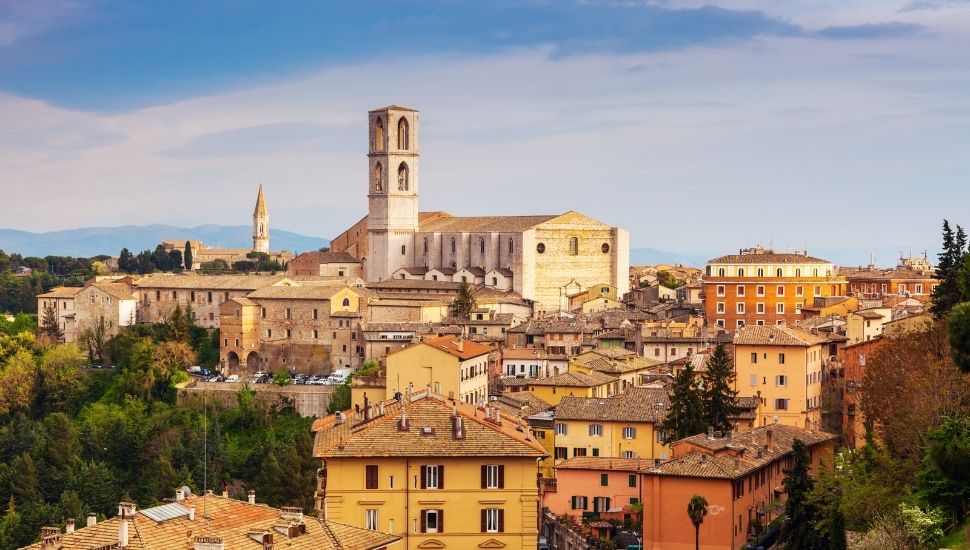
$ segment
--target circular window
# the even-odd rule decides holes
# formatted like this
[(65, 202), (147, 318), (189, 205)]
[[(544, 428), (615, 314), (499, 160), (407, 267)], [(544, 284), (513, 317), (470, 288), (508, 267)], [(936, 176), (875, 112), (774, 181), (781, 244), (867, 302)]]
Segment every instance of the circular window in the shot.
[(538, 253), (544, 253), (545, 251), (545, 247), (544, 243), (538, 243), (536, 249)]
[(601, 249), (603, 253), (608, 253), (610, 250), (610, 245), (607, 243), (603, 243)]

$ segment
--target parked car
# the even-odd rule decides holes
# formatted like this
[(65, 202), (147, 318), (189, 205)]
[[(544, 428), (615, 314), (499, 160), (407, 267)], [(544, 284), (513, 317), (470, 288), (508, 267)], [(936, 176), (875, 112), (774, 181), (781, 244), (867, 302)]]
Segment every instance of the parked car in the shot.
[(197, 365), (195, 365), (187, 368), (187, 372), (190, 374), (201, 374), (202, 372), (202, 367)]
[(229, 376), (225, 379), (225, 382), (231, 383), (238, 382), (239, 380), (239, 376), (234, 374)]

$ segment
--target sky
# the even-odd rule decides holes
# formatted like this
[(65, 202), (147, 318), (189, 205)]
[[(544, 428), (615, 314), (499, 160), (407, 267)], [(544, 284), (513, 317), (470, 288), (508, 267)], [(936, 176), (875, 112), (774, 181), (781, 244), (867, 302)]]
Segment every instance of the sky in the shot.
[(273, 227), (324, 237), (333, 237), (367, 213), (367, 110), (394, 103), (421, 110), (421, 208), (460, 215), (549, 214), (575, 210), (630, 231), (632, 246), (684, 252), (724, 253), (760, 243), (783, 249), (938, 249), (942, 219), (970, 225), (970, 0), (816, 0), (801, 2), (746, 0), (593, 0), (301, 2), (207, 1), (126, 2), (73, 0), (0, 0), (0, 227), (32, 231), (132, 224), (249, 224), (258, 184), (264, 184)]

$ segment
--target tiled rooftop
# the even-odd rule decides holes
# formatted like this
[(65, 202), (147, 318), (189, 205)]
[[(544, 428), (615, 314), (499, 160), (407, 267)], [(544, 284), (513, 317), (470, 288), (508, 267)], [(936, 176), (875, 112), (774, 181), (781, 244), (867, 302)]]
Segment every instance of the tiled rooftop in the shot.
[(734, 345), (766, 345), (799, 346), (807, 347), (823, 343), (825, 339), (802, 329), (780, 325), (747, 325), (736, 330), (734, 338)]
[(564, 397), (557, 406), (555, 415), (557, 420), (575, 420), (658, 423), (665, 417), (669, 404), (669, 395), (666, 389), (634, 387), (629, 389), (624, 393), (616, 396), (604, 398)]

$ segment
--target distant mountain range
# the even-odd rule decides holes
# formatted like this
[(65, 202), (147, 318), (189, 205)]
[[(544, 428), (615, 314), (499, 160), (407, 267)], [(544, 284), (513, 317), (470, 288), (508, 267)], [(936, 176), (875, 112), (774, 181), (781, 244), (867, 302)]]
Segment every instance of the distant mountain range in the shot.
[[(127, 248), (135, 254), (143, 250), (152, 250), (164, 240), (200, 240), (208, 247), (247, 248), (252, 247), (252, 227), (245, 226), (204, 225), (188, 228), (165, 225), (152, 225), (144, 226), (128, 225), (119, 227), (90, 227), (39, 233), (35, 233), (9, 229), (0, 229), (0, 248), (8, 253), (17, 252), (25, 256), (42, 256), (53, 255), (83, 257), (90, 257), (103, 254), (117, 256), (122, 248)], [(330, 245), (327, 239), (308, 236), (283, 230), (273, 229), (270, 236), (271, 249), (275, 251), (284, 250), (296, 253), (315, 250)]]

